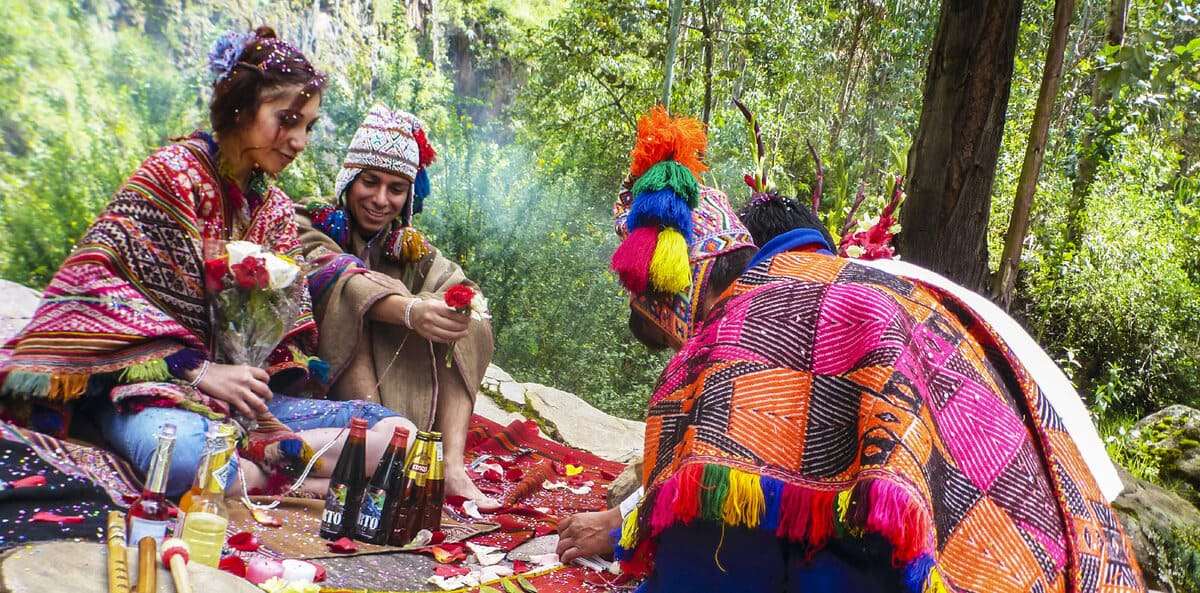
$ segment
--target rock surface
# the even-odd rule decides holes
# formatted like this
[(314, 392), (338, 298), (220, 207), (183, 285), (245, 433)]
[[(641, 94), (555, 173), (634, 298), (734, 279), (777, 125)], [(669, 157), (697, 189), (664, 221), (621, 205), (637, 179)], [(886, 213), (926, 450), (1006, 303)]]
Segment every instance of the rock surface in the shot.
[(0, 343), (7, 342), (9, 338), (19, 332), (29, 321), (40, 300), (40, 292), (15, 283), (0, 279)]
[(624, 469), (610, 485), (606, 500), (610, 509), (616, 507), (638, 488), (641, 484), (641, 479), (643, 471), (643, 459), (639, 457), (627, 465)]
[(1177, 480), (1187, 484), (1190, 490), (1187, 494), (1193, 504), (1200, 504), (1200, 411), (1184, 405), (1172, 405), (1146, 417), (1136, 423), (1134, 429), (1140, 432), (1139, 440), (1158, 456), (1161, 475), (1164, 479)]
[(559, 437), (565, 443), (589, 451), (602, 458), (624, 462), (641, 456), (644, 442), (645, 423), (627, 420), (610, 416), (571, 394), (554, 388), (538, 384), (526, 384), (526, 398), (530, 409), (548, 434)]
[(1179, 546), (1179, 537), (1188, 530), (1200, 529), (1200, 510), (1179, 495), (1139, 479), (1119, 467), (1121, 479), (1127, 487), (1113, 503), (1119, 519), (1132, 541), (1136, 556), (1149, 587), (1170, 591), (1188, 591), (1186, 585), (1196, 586), (1195, 578), (1200, 575), (1187, 575), (1181, 566), (1191, 562), (1186, 556), (1196, 552)]

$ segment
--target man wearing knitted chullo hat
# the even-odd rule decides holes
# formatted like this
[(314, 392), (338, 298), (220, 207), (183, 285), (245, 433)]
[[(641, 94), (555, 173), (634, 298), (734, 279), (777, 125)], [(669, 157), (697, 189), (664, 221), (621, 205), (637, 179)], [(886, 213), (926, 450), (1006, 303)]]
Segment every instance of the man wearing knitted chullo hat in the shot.
[(631, 295), (632, 327), (641, 340), (678, 349), (652, 393), (647, 416), (642, 500), (623, 518), (616, 554), (627, 574), (646, 575), (643, 593), (688, 592), (872, 591), (1024, 593), (1061, 591), (1144, 592), (1130, 544), (1053, 408), (992, 333), (953, 300), (896, 277), (823, 252), (789, 250), (749, 262), (756, 249), (722, 193), (698, 185), (704, 141), (700, 123), (655, 110), (640, 120), (631, 169), (632, 189), (623, 193), (615, 208), (617, 230), (623, 241), (613, 256), (612, 266)]
[(419, 427), (442, 431), (445, 451), (446, 493), (474, 500), (485, 510), (499, 505), (482, 494), (468, 477), (463, 460), (467, 429), (478, 390), (493, 353), (493, 336), (488, 320), (459, 313), (444, 302), (443, 294), (452, 287), (469, 282), (459, 266), (442, 255), (412, 225), (431, 189), (426, 169), (437, 156), (420, 121), (411, 114), (378, 106), (371, 109), (350, 143), (343, 167), (336, 178), (334, 199), (300, 207), (297, 218), (304, 255), (318, 266), (308, 277), (320, 333), (319, 351), (332, 366), (330, 397), (379, 402), (411, 419)]

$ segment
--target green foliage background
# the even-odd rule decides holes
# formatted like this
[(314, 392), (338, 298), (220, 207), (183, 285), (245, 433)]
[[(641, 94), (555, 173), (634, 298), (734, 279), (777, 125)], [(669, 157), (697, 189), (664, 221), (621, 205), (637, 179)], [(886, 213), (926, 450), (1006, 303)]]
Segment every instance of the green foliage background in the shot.
[[(444, 0), (421, 23), (410, 19), (429, 3), (382, 0), (180, 2), (166, 0), (0, 1), (0, 181), (0, 276), (42, 287), (107, 198), (142, 157), (169, 139), (205, 125), (209, 83), (204, 60), (212, 41), (225, 30), (267, 22), (304, 49), (332, 75), (315, 141), (280, 181), (294, 199), (329, 193), (344, 145), (369, 107), (377, 101), (416, 112), (426, 121), (441, 157), (432, 170), (434, 193), (418, 223), (485, 288), (497, 317), (497, 362), (523, 381), (543, 382), (579, 394), (606, 411), (636, 419), (665, 357), (648, 353), (627, 336), (625, 299), (606, 265), (614, 243), (608, 207), (624, 174), (637, 115), (659, 97), (665, 48), (666, 0)], [(1080, 0), (1068, 43), (1067, 67), (1054, 116), (1022, 269), (1016, 313), (1070, 372), (1097, 412), (1122, 422), (1171, 402), (1200, 403), (1200, 221), (1197, 125), (1200, 8), (1193, 2), (1134, 0), (1124, 48), (1104, 46), (1106, 1)], [(754, 109), (765, 130), (772, 180), (786, 193), (807, 197), (814, 177), (809, 141), (828, 167), (822, 212), (836, 231), (861, 183), (869, 196), (867, 211), (880, 207), (892, 175), (901, 174), (920, 111), (925, 64), (939, 15), (939, 3), (908, 0), (687, 0), (672, 98), (673, 111), (700, 116), (705, 110), (706, 80), (710, 82), (710, 182), (727, 190), (737, 203), (746, 198), (741, 176), (748, 163), (745, 126), (729, 99), (738, 95)], [(1039, 84), (1054, 2), (1026, 1), (1005, 137), (992, 203), (991, 252), (999, 255)], [(1093, 152), (1102, 165), (1083, 212), (1087, 233), (1078, 245), (1065, 240), (1068, 196), (1087, 130), (1099, 135)], [(1089, 107), (1096, 79), (1115, 92), (1110, 110), (1097, 116)], [(710, 32), (712, 68), (705, 67), (705, 21)]]

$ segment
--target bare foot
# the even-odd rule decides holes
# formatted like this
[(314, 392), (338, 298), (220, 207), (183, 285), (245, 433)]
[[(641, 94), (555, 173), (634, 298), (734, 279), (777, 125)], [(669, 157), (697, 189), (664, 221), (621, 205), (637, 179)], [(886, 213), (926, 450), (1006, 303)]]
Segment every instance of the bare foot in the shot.
[(452, 468), (448, 465), (445, 469), (445, 491), (448, 496), (456, 495), (475, 501), (480, 511), (491, 511), (499, 509), (502, 505), (495, 499), (487, 496), (475, 485), (466, 472), (465, 467)]

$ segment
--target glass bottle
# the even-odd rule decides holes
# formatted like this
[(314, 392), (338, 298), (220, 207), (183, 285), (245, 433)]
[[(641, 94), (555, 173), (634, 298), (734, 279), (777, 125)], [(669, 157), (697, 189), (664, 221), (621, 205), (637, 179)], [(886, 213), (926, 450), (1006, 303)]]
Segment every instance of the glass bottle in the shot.
[(407, 451), (408, 429), (396, 426), (389, 445), (381, 457), (372, 477), (364, 491), (355, 526), (354, 539), (376, 544), (386, 544), (389, 536), (390, 518), (389, 513), (394, 514), (396, 505), (394, 501), (398, 498), (402, 486), (397, 482), (403, 482)]
[(392, 522), (392, 527), (388, 543), (394, 546), (406, 546), (424, 524), (424, 501), (426, 497), (426, 480), (429, 468), (428, 462), (432, 443), (428, 432), (419, 431), (412, 449), (410, 450), (405, 472), (405, 482), (398, 498)]
[(432, 532), (440, 530), (445, 492), (444, 475), (444, 461), (442, 437), (440, 432), (430, 432), (432, 447), (430, 453), (429, 467), (427, 479), (427, 498), (425, 508), (424, 528)]
[(200, 493), (191, 498), (189, 511), (183, 520), (183, 525), (180, 536), (189, 546), (190, 561), (213, 567), (217, 567), (226, 538), (229, 516), (225, 501), (225, 491), (229, 476), (229, 463), (232, 451), (228, 440), (217, 427), (208, 433), (206, 447), (206, 461), (199, 469), (196, 482), (200, 484)]
[(319, 533), (321, 538), (334, 540), (352, 533), (365, 482), (365, 445), (367, 424), (364, 418), (355, 417), (351, 419), (349, 436), (346, 441), (331, 476)]
[(156, 437), (156, 448), (151, 461), (146, 482), (138, 499), (132, 503), (127, 514), (127, 544), (131, 547), (137, 547), (139, 541), (146, 537), (153, 537), (159, 546), (165, 537), (170, 517), (168, 505), (165, 494), (171, 459), (176, 436), (176, 425), (166, 422), (160, 427)]

